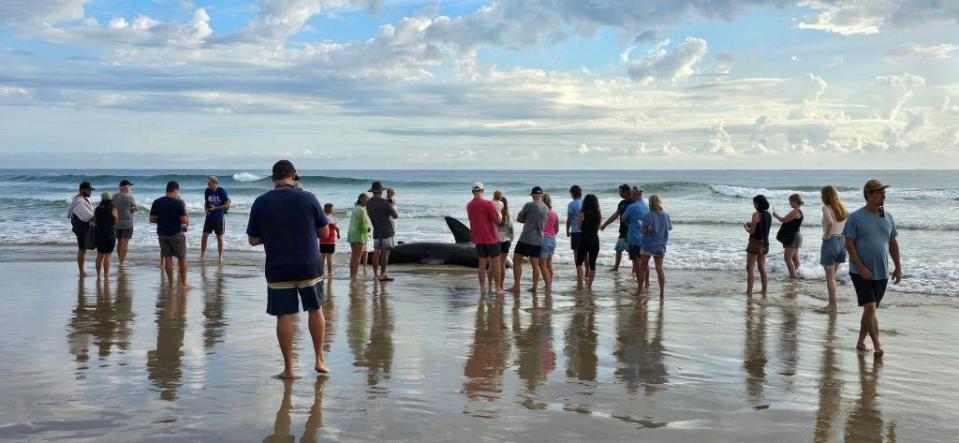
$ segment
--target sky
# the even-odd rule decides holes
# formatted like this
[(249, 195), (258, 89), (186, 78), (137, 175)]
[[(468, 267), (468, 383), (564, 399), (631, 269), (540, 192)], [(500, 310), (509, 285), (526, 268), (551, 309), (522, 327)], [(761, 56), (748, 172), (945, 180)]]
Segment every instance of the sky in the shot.
[(692, 169), (696, 168), (815, 169), (958, 168), (959, 157), (959, 1), (897, 0), (501, 0), (489, 2), (465, 0), (212, 0), (0, 0), (0, 168), (267, 168), (278, 158), (288, 158), (304, 169)]

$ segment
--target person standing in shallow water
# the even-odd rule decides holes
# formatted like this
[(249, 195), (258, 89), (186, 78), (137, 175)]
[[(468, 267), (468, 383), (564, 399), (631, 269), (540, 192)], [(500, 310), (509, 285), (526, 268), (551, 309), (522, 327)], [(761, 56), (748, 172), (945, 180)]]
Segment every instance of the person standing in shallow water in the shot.
[[(548, 291), (552, 289), (553, 272), (552, 261), (556, 246), (556, 235), (558, 231), (559, 216), (553, 209), (551, 196), (548, 193), (543, 195), (543, 202), (549, 210), (543, 230), (543, 242), (539, 256), (539, 269), (544, 282), (544, 289)], [(534, 281), (534, 288), (538, 284)]]
[(549, 210), (542, 200), (544, 192), (540, 186), (534, 186), (530, 194), (532, 201), (526, 203), (517, 216), (517, 222), (524, 224), (522, 232), (514, 249), (513, 264), (514, 284), (509, 290), (517, 294), (520, 290), (520, 283), (522, 275), (522, 262), (524, 257), (528, 257), (532, 265), (533, 271), (533, 286), (529, 289), (534, 292), (537, 288), (536, 284), (539, 278), (539, 258), (543, 240), (543, 231)]
[(597, 197), (593, 194), (587, 194), (583, 200), (580, 208), (577, 212), (577, 223), (581, 230), (581, 237), (576, 251), (577, 283), (582, 284), (583, 273), (580, 269), (585, 269), (587, 277), (587, 289), (591, 290), (596, 272), (596, 264), (600, 247), (598, 232), (602, 216)]
[[(485, 187), (481, 182), (475, 182), (472, 187), (473, 198), (467, 205), (467, 212), (470, 224), (470, 230), (471, 240), (475, 247), (478, 260), (477, 272), (481, 293), (485, 294), (488, 288), (495, 289), (496, 294), (502, 294), (504, 290), (501, 284), (500, 271), (501, 248), (497, 231), (497, 227), (502, 220), (501, 213), (492, 201), (483, 199)], [(488, 287), (486, 280), (488, 269), (492, 271)]]
[[(574, 257), (574, 263), (580, 263), (577, 259), (577, 255), (582, 234), (581, 226), (578, 221), (578, 216), (583, 204), (582, 190), (580, 186), (574, 184), (569, 191), (572, 200), (567, 207), (567, 216), (565, 226), (566, 235), (570, 240), (570, 244)], [(576, 268), (577, 274), (577, 282), (582, 281), (583, 273), (583, 268), (578, 264)]]
[(856, 291), (859, 306), (863, 308), (859, 335), (856, 347), (861, 351), (869, 351), (864, 342), (867, 335), (871, 338), (874, 348), (874, 356), (882, 357), (884, 353), (879, 340), (879, 331), (876, 312), (884, 295), (890, 275), (888, 268), (888, 257), (893, 257), (894, 267), (891, 277), (896, 285), (901, 281), (902, 275), (897, 230), (892, 215), (884, 210), (887, 186), (874, 179), (866, 183), (863, 190), (866, 205), (850, 214), (843, 229), (845, 245), (850, 257), (850, 276)]
[(378, 181), (374, 181), (369, 191), (374, 195), (367, 203), (366, 209), (372, 223), (373, 231), (373, 256), (374, 280), (384, 282), (394, 280), (385, 273), (391, 249), (395, 246), (395, 227), (394, 220), (398, 218), (398, 214), (393, 204), (383, 198), (384, 186)]
[(225, 189), (218, 185), (218, 178), (214, 176), (208, 176), (208, 185), (204, 192), (204, 203), (206, 215), (203, 228), (201, 243), (200, 260), (203, 260), (206, 252), (208, 239), (211, 233), (215, 233), (217, 240), (218, 258), (218, 262), (222, 262), (224, 245), (225, 216), (231, 205), (231, 202)]
[(276, 334), (284, 361), (284, 369), (279, 378), (294, 379), (293, 356), (294, 315), (298, 313), (300, 304), (308, 313), (309, 329), (315, 353), (315, 370), (319, 373), (326, 373), (330, 370), (325, 364), (322, 349), (324, 341), (326, 321), (321, 308), (324, 302), (323, 279), (323, 266), (319, 256), (318, 240), (328, 235), (328, 224), (321, 205), (312, 193), (305, 191), (296, 191), (293, 178), (296, 173), (294, 165), (285, 159), (273, 164), (272, 173), (275, 188), (257, 198), (251, 208), (247, 229), (248, 241), (251, 246), (263, 245), (266, 253), (265, 272), (267, 283), (267, 313), (277, 318)]
[(85, 277), (89, 275), (84, 270), (84, 265), (86, 250), (93, 247), (93, 245), (88, 245), (88, 231), (91, 229), (90, 222), (94, 217), (94, 208), (89, 199), (94, 189), (89, 182), (82, 182), (79, 186), (78, 194), (74, 197), (67, 211), (67, 218), (71, 220), (72, 230), (76, 236), (78, 245), (77, 262), (80, 277)]
[(108, 192), (101, 193), (101, 200), (99, 205), (95, 210), (94, 218), (96, 222), (95, 226), (96, 236), (95, 240), (97, 252), (96, 265), (97, 279), (100, 280), (102, 271), (104, 280), (108, 280), (110, 276), (110, 267), (112, 254), (116, 245), (116, 234), (115, 227), (118, 217), (118, 212), (113, 203), (113, 198), (112, 194)]
[(623, 252), (627, 251), (628, 247), (627, 237), (628, 235), (628, 225), (622, 221), (622, 216), (626, 210), (634, 201), (631, 196), (631, 187), (627, 184), (621, 184), (618, 189), (621, 200), (618, 205), (617, 210), (600, 226), (600, 230), (604, 231), (606, 227), (614, 222), (618, 219), (620, 220), (618, 233), (619, 234), (615, 248), (615, 263), (611, 271), (618, 272), (621, 263)]
[(116, 250), (118, 257), (119, 265), (122, 269), (125, 265), (129, 245), (129, 242), (133, 235), (133, 215), (139, 209), (131, 191), (134, 184), (124, 178), (119, 185), (119, 192), (113, 196), (113, 202), (118, 214), (118, 219), (115, 227), (117, 242)]
[(172, 286), (173, 280), (173, 257), (177, 257), (180, 282), (181, 287), (185, 289), (192, 287), (187, 282), (186, 240), (184, 233), (188, 230), (189, 219), (184, 202), (179, 197), (179, 185), (175, 180), (167, 183), (165, 196), (154, 200), (150, 212), (150, 223), (157, 225), (157, 232), (161, 255), (161, 260), (168, 281)]
[(842, 234), (848, 215), (848, 211), (841, 201), (837, 189), (831, 185), (821, 188), (821, 197), (823, 204), (822, 211), (823, 241), (821, 246), (820, 263), (823, 267), (825, 272), (827, 289), (829, 299), (827, 309), (833, 311), (837, 310), (836, 283), (836, 276), (840, 265), (846, 261), (847, 255), (844, 238)]
[(768, 211), (769, 207), (768, 201), (764, 195), (758, 195), (753, 198), (753, 204), (756, 211), (752, 215), (751, 220), (744, 224), (744, 228), (750, 235), (746, 250), (747, 254), (746, 270), (747, 274), (747, 296), (752, 296), (754, 280), (754, 268), (758, 269), (760, 276), (763, 296), (767, 293), (768, 281), (766, 270), (766, 258), (769, 248), (768, 236), (771, 225), (771, 216)]
[(514, 229), (510, 216), (508, 200), (501, 190), (494, 191), (493, 201), (499, 211), (500, 211), (502, 220), (497, 227), (498, 239), (500, 243), (501, 256), (499, 262), (500, 270), (499, 279), (497, 283), (499, 287), (505, 287), (506, 264), (508, 255), (514, 234)]
[(802, 237), (800, 232), (800, 228), (804, 219), (804, 215), (801, 208), (804, 203), (799, 194), (793, 194), (789, 196), (789, 202), (791, 210), (786, 216), (782, 217), (773, 212), (773, 216), (782, 224), (776, 236), (777, 240), (781, 242), (784, 248), (784, 258), (789, 274), (789, 278), (798, 278), (800, 265), (799, 254), (799, 249), (802, 244)]
[(654, 194), (649, 199), (650, 212), (643, 218), (642, 227), (642, 232), (644, 240), (640, 253), (641, 258), (640, 269), (640, 280), (648, 280), (650, 258), (652, 256), (656, 267), (660, 298), (664, 299), (665, 275), (663, 264), (669, 232), (672, 228), (670, 217), (664, 210), (661, 197)]
[(350, 268), (350, 280), (358, 280), (358, 271), (361, 260), (365, 261), (366, 257), (365, 247), (369, 239), (369, 234), (372, 229), (370, 220), (365, 207), (369, 199), (367, 193), (361, 193), (358, 197), (351, 215), (348, 231), (348, 241), (351, 247)]

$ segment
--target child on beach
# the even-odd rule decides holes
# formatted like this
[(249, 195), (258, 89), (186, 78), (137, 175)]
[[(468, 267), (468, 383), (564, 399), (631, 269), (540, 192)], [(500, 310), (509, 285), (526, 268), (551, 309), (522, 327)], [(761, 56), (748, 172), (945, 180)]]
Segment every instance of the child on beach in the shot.
[(786, 216), (782, 217), (777, 214), (773, 210), (773, 216), (782, 224), (775, 238), (782, 243), (784, 248), (784, 260), (788, 269), (790, 278), (797, 278), (800, 265), (798, 251), (802, 243), (802, 237), (800, 233), (800, 227), (804, 218), (801, 207), (804, 203), (799, 194), (793, 194), (789, 196), (789, 204), (792, 209)]
[(669, 232), (672, 228), (670, 217), (664, 211), (661, 196), (653, 194), (649, 200), (649, 207), (650, 211), (643, 219), (642, 225), (643, 243), (640, 253), (641, 257), (640, 271), (642, 280), (648, 275), (649, 271), (648, 265), (650, 257), (654, 257), (660, 294), (660, 299), (664, 299), (665, 276), (663, 264)]
[(333, 273), (333, 255), (335, 252), (336, 240), (340, 238), (340, 232), (337, 226), (337, 222), (333, 214), (333, 209), (334, 205), (331, 203), (324, 204), (324, 213), (328, 221), (328, 235), (320, 240), (320, 252), (321, 258), (325, 263), (327, 271), (326, 272), (327, 279), (332, 279)]

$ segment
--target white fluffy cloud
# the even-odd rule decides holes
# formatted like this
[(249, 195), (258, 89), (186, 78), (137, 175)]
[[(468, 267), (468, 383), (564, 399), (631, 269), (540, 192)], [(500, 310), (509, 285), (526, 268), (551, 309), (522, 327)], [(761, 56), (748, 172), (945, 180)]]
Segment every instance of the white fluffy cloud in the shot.
[(943, 43), (941, 44), (927, 45), (915, 44), (900, 46), (892, 48), (886, 51), (885, 56), (890, 59), (917, 58), (940, 60), (949, 59), (953, 53), (959, 50), (959, 44), (949, 43)]
[(89, 0), (2, 0), (0, 4), (0, 25), (5, 25), (13, 27), (35, 27), (39, 25), (50, 25), (61, 22), (80, 19), (84, 17), (84, 6)]
[(688, 78), (695, 73), (695, 65), (700, 62), (708, 51), (708, 45), (706, 41), (700, 38), (688, 37), (671, 52), (665, 50), (668, 40), (658, 45), (645, 56), (628, 62), (628, 74), (635, 80), (642, 84), (649, 84), (658, 80), (674, 82)]

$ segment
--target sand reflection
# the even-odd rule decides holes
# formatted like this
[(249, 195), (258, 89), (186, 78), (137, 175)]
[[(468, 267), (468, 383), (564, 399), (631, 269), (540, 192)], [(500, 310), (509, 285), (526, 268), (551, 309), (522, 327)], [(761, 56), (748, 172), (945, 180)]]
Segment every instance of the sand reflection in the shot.
[[(293, 407), (292, 400), (292, 389), (294, 382), (290, 380), (283, 380), (284, 387), (283, 396), (275, 417), (273, 433), (262, 440), (265, 443), (290, 442), (296, 441), (295, 437), (291, 432), (291, 426), (292, 422), (290, 414)], [(323, 416), (322, 405), (323, 395), (327, 378), (319, 376), (314, 384), (314, 397), (300, 442), (318, 442), (317, 432), (323, 425)]]
[(646, 395), (653, 395), (660, 386), (668, 382), (668, 373), (664, 363), (665, 349), (663, 345), (663, 329), (664, 303), (659, 301), (656, 316), (656, 324), (650, 336), (648, 317), (649, 301), (636, 300), (633, 304), (619, 307), (617, 313), (617, 347), (614, 353), (619, 363), (615, 376), (624, 383), (629, 394), (636, 394), (642, 384)]
[(816, 417), (814, 440), (817, 443), (832, 441), (833, 428), (841, 407), (843, 381), (841, 377), (841, 369), (837, 361), (836, 348), (837, 338), (835, 334), (838, 315), (834, 312), (830, 312), (823, 346), (822, 361), (820, 366), (819, 391), (819, 406)]
[(764, 399), (764, 388), (766, 373), (765, 369), (768, 359), (765, 347), (766, 333), (766, 319), (767, 309), (764, 301), (756, 301), (749, 299), (746, 304), (745, 317), (745, 341), (743, 353), (743, 366), (745, 373), (746, 392), (749, 398), (758, 408)]
[(474, 339), (464, 369), (465, 380), (464, 385), (464, 391), (470, 399), (484, 398), (490, 400), (499, 399), (502, 392), (502, 377), (507, 366), (511, 348), (511, 342), (508, 337), (504, 316), (504, 298), (483, 296), (477, 304)]
[(568, 377), (591, 381), (596, 379), (598, 359), (596, 355), (597, 343), (597, 337), (595, 321), (595, 305), (592, 295), (577, 295), (574, 304), (573, 316), (565, 332), (565, 352), (567, 359), (566, 373)]
[(147, 365), (148, 377), (160, 391), (160, 397), (165, 400), (176, 400), (176, 389), (181, 385), (183, 347), (186, 324), (186, 293), (180, 289), (162, 285), (159, 292), (156, 310), (157, 338), (155, 350), (147, 351)]
[(555, 370), (555, 363), (556, 357), (552, 347), (552, 330), (551, 319), (552, 301), (550, 295), (540, 296), (534, 295), (531, 300), (529, 325), (525, 330), (522, 326), (520, 316), (520, 301), (523, 297), (515, 297), (512, 314), (512, 328), (516, 347), (518, 351), (517, 364), (519, 376), (525, 383), (527, 389), (530, 393), (535, 392), (536, 388), (547, 380), (549, 374)]
[(226, 307), (224, 295), (224, 288), (225, 282), (222, 266), (216, 266), (212, 272), (208, 269), (212, 267), (202, 263), (200, 267), (202, 282), (204, 305), (203, 313), (204, 317), (204, 347), (210, 351), (216, 344), (222, 342), (225, 334), (225, 330), (228, 323), (225, 315)]
[(876, 442), (887, 441), (892, 442), (896, 441), (895, 424), (891, 423), (888, 429), (884, 429), (882, 413), (876, 404), (878, 379), (882, 365), (882, 359), (875, 359), (870, 355), (859, 353), (858, 358), (858, 363), (860, 383), (860, 395), (847, 419), (844, 438), (846, 442)]
[(114, 297), (110, 282), (96, 282), (95, 299), (91, 300), (82, 280), (78, 280), (76, 305), (67, 328), (67, 340), (70, 351), (83, 368), (83, 363), (89, 360), (91, 347), (96, 347), (97, 356), (102, 360), (110, 356), (113, 348), (126, 351), (129, 345), (133, 316), (128, 277), (122, 271), (116, 278), (117, 289)]
[[(354, 366), (368, 368), (367, 377), (368, 392), (371, 397), (386, 396), (387, 392), (384, 386), (380, 386), (382, 379), (390, 379), (394, 350), (392, 338), (394, 326), (393, 312), (389, 304), (389, 296), (386, 286), (374, 284), (372, 294), (368, 303), (365, 282), (353, 283), (351, 290), (351, 304), (348, 316), (348, 342), (355, 359)], [(369, 321), (366, 312), (366, 304), (370, 305)], [(366, 323), (369, 323), (369, 333), (366, 335)]]

